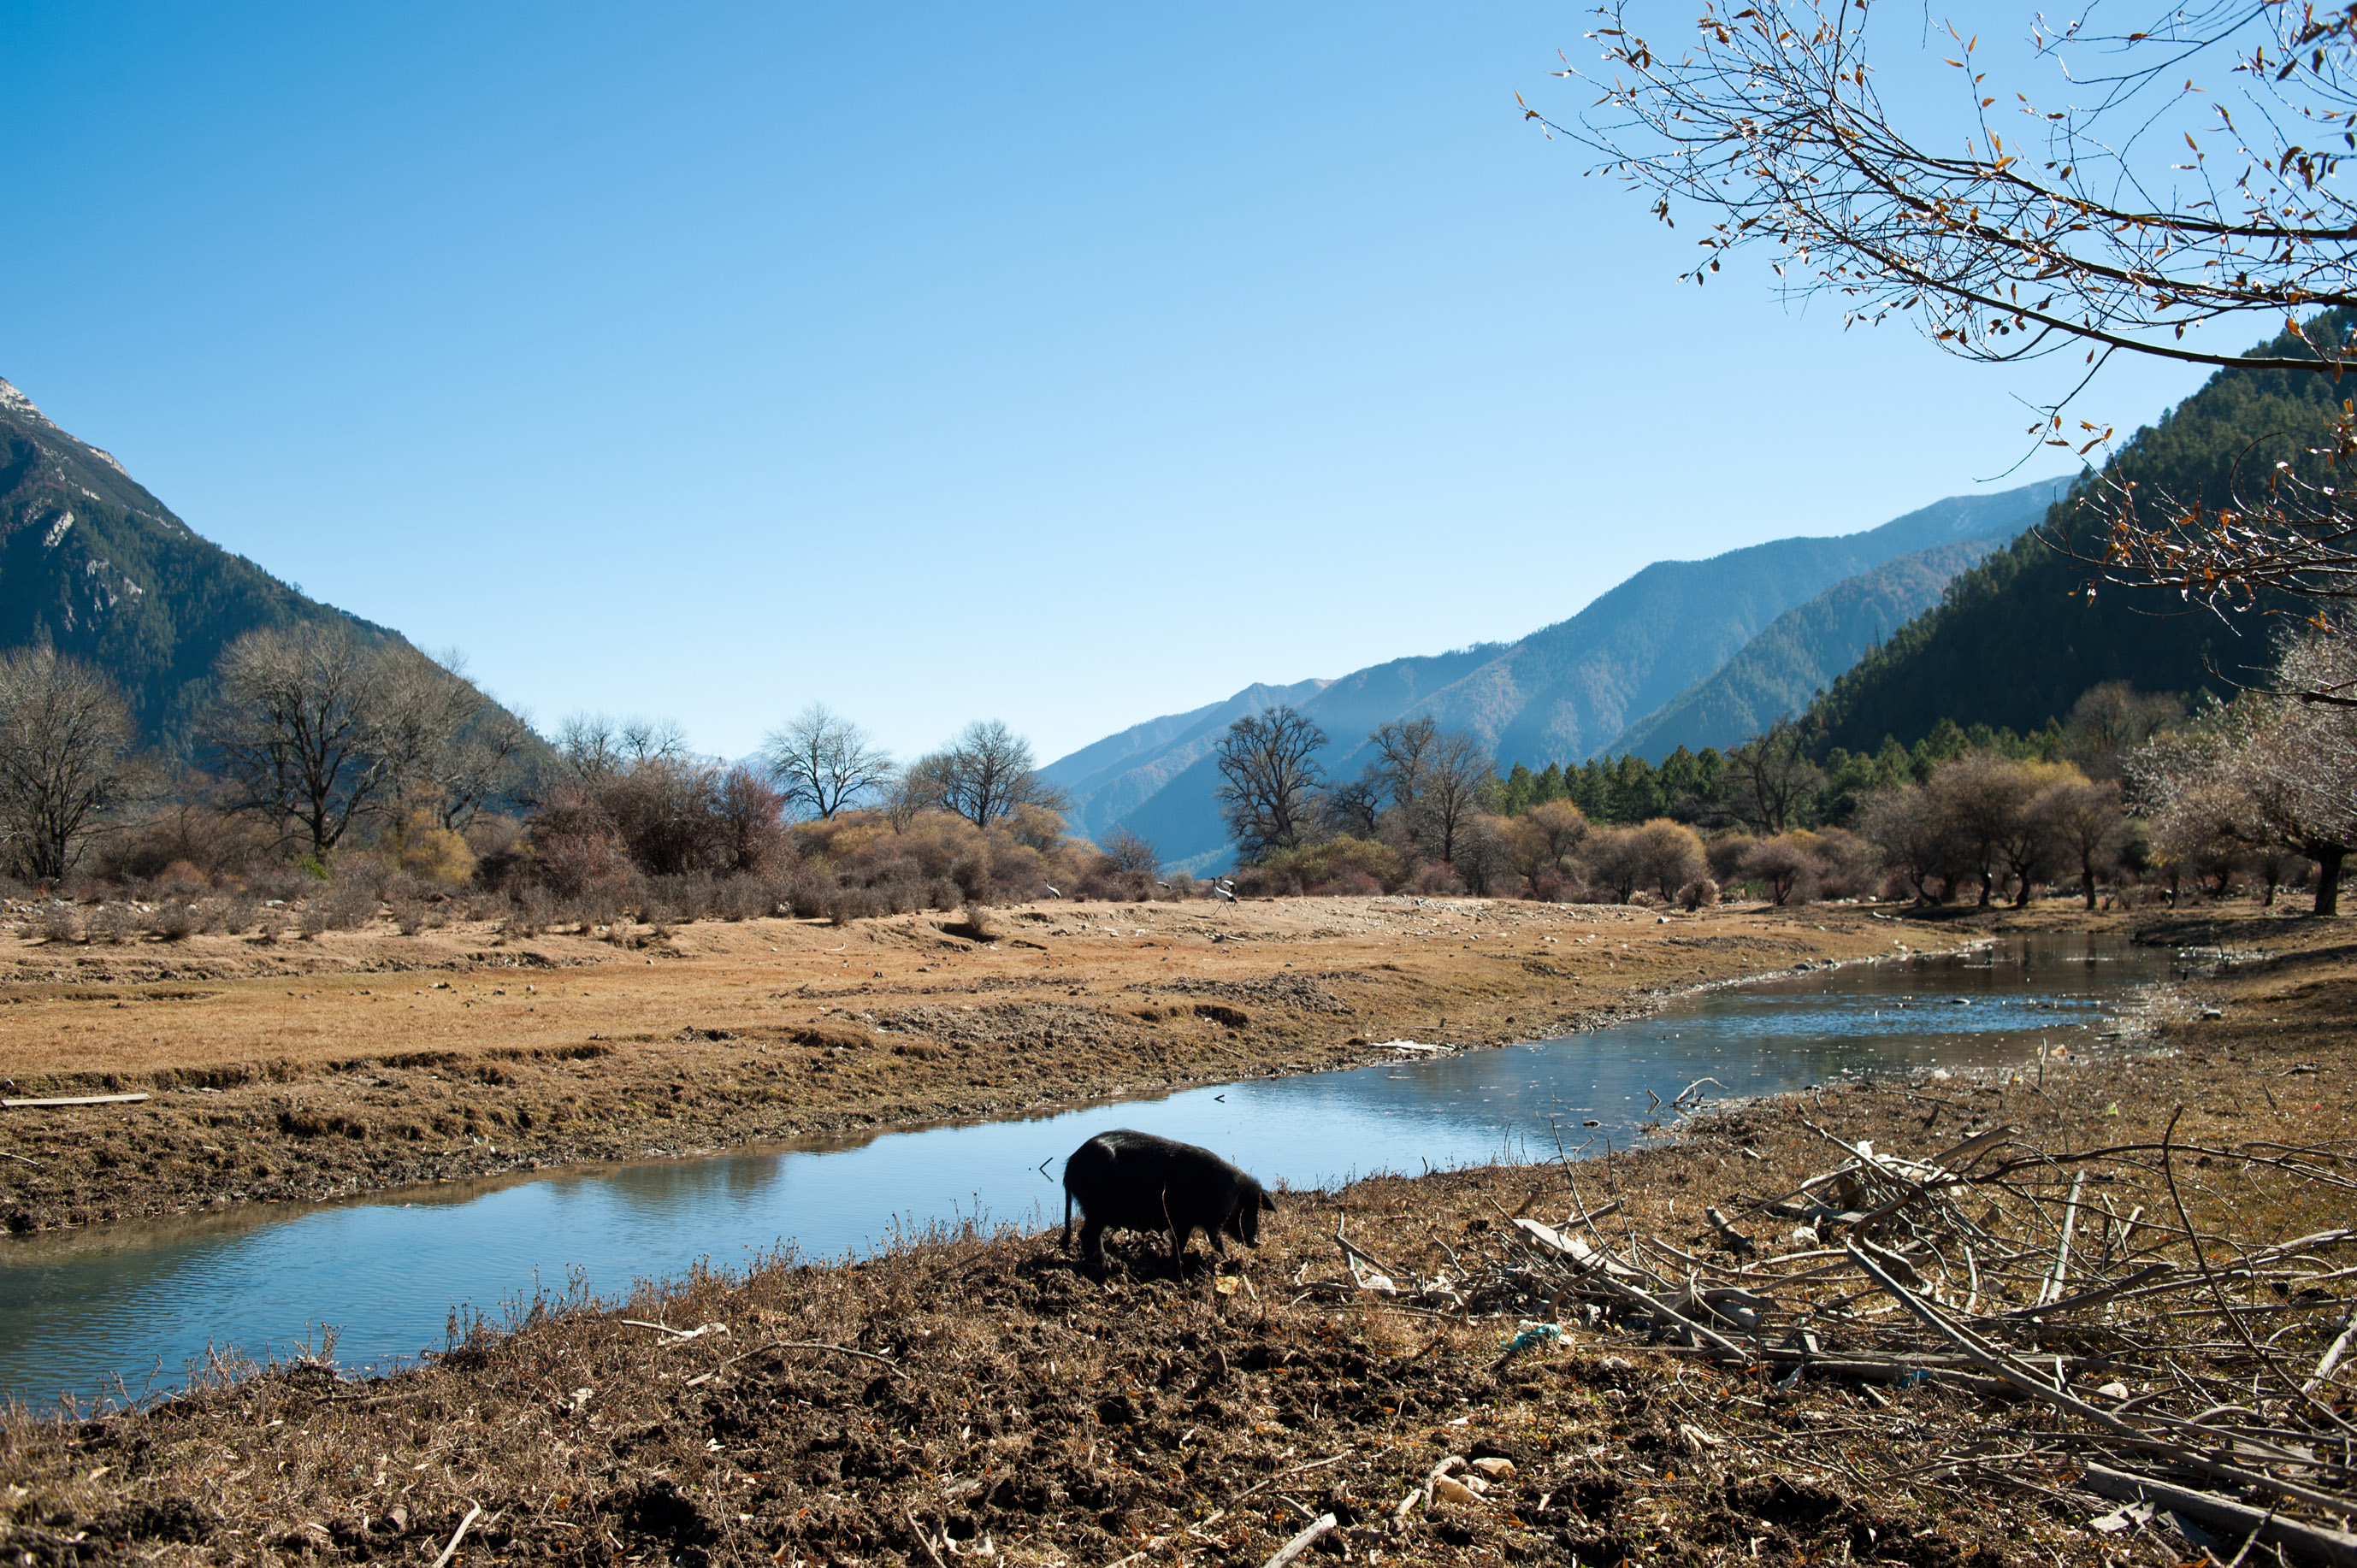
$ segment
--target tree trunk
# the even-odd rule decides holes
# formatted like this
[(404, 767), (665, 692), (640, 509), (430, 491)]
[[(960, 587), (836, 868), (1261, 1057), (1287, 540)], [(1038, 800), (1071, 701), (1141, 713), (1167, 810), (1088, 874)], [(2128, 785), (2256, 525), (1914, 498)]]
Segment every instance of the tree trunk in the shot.
[(2319, 846), (2316, 853), (2318, 883), (2313, 913), (2320, 916), (2337, 916), (2338, 894), (2346, 845)]
[(2087, 910), (2093, 911), (2097, 907), (2095, 879), (2091, 862), (2083, 860), (2083, 889)]

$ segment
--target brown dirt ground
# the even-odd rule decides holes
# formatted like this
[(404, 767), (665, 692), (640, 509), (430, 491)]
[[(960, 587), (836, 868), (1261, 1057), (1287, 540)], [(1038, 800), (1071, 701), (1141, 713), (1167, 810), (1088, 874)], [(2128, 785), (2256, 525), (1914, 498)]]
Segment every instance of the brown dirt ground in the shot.
[(948, 914), (860, 920), (844, 928), (789, 918), (527, 934), (477, 924), (401, 937), (387, 924), (303, 940), (208, 937), (124, 946), (53, 946), (0, 930), (0, 1096), (34, 1097), (148, 1090), (145, 1103), (1, 1113), (0, 1226), (23, 1232), (263, 1201), (313, 1200), (582, 1161), (700, 1155), (752, 1143), (1003, 1115), (1196, 1083), (1331, 1069), (1384, 1058), (1379, 1041), (1501, 1043), (1596, 1026), (1701, 984), (1961, 939), (1849, 908), (1714, 909), (1694, 917), (1633, 908), (1396, 897), (1134, 905), (1060, 903), (991, 911), (983, 934)]
[[(24, 1564), (431, 1561), (475, 1506), (482, 1509), (455, 1562), (727, 1564), (1259, 1564), (1318, 1510), (1342, 1520), (1317, 1552), (1374, 1563), (1900, 1563), (1926, 1567), (2200, 1563), (2199, 1550), (2155, 1527), (2103, 1536), (2083, 1527), (2111, 1507), (2077, 1491), (2067, 1466), (2004, 1480), (1964, 1478), (1944, 1467), (1986, 1434), (2039, 1425), (2038, 1413), (1939, 1381), (1886, 1391), (1810, 1378), (1791, 1390), (1652, 1348), (1608, 1326), (1501, 1363), (1514, 1313), (1443, 1316), (1304, 1288), (1343, 1274), (1330, 1237), (1340, 1216), (1388, 1262), (1427, 1274), (1501, 1249), (1495, 1205), (1566, 1208), (1561, 1170), (1523, 1166), (1366, 1182), (1289, 1199), (1261, 1249), (1215, 1275), (1200, 1252), (1175, 1276), (1146, 1238), (1117, 1236), (1104, 1283), (1080, 1273), (1049, 1235), (942, 1235), (851, 1266), (773, 1265), (740, 1281), (698, 1275), (610, 1305), (539, 1312), (389, 1380), (343, 1383), (322, 1365), (288, 1365), (220, 1382), (140, 1415), (0, 1421), (0, 1552)], [(2238, 917), (2173, 923), (2147, 935), (2242, 958), (2157, 993), (2124, 1049), (1998, 1082), (1873, 1084), (1727, 1110), (1663, 1147), (1578, 1165), (1584, 1202), (1622, 1199), (1636, 1230), (1701, 1251), (1706, 1203), (1745, 1214), (1829, 1163), (1809, 1122), (1915, 1153), (2002, 1122), (2052, 1148), (2150, 1141), (2180, 1105), (2179, 1141), (2218, 1152), (2180, 1167), (2199, 1225), (2276, 1238), (2348, 1221), (2343, 1193), (2291, 1185), (2232, 1156), (2245, 1145), (2349, 1144), (2357, 1128), (2357, 946), (2339, 924)], [(1395, 1502), (1446, 1454), (1509, 1458), (1515, 1469), (1487, 1497), (1388, 1525)], [(623, 1318), (727, 1330), (679, 1341)], [(2328, 1396), (2352, 1413), (2347, 1375)]]

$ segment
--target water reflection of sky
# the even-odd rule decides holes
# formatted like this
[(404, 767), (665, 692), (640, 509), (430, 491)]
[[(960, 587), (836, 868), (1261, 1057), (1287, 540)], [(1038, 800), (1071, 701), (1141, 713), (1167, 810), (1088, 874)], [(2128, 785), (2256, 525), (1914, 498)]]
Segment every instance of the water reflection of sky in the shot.
[(2161, 958), (2072, 936), (1948, 960), (1846, 967), (1710, 994), (1620, 1026), (1539, 1044), (1211, 1089), (1032, 1119), (887, 1135), (863, 1144), (575, 1171), (484, 1190), (436, 1189), (410, 1200), (250, 1213), (0, 1244), (0, 1389), (29, 1399), (96, 1388), (119, 1370), (135, 1390), (159, 1363), (167, 1387), (211, 1343), (283, 1352), (317, 1323), (335, 1324), (346, 1364), (381, 1363), (440, 1343), (450, 1310), (464, 1303), (488, 1310), (578, 1269), (601, 1295), (705, 1262), (735, 1269), (789, 1242), (817, 1257), (873, 1245), (895, 1230), (975, 1216), (1031, 1225), (1061, 1221), (1060, 1160), (1090, 1133), (1126, 1124), (1217, 1148), (1273, 1185), (1322, 1186), (1383, 1169), (1411, 1171), (1506, 1156), (1539, 1157), (1608, 1136), (1623, 1145), (1654, 1115), (1650, 1092), (1668, 1100), (1698, 1078), (1717, 1080), (1716, 1098), (1793, 1090), (1848, 1073), (1942, 1065), (1959, 1069), (2025, 1058), (2042, 1038), (2083, 1038), (2104, 998), (2152, 973)]

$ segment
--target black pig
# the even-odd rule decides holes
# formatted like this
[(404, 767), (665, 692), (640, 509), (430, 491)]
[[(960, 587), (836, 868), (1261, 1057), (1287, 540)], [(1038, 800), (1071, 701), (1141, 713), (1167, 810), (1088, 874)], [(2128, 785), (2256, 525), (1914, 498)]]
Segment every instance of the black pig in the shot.
[(1102, 1235), (1107, 1228), (1168, 1231), (1174, 1268), (1179, 1265), (1194, 1230), (1204, 1230), (1215, 1252), (1224, 1256), (1223, 1234), (1257, 1248), (1261, 1211), (1276, 1209), (1273, 1199), (1256, 1179), (1207, 1150), (1153, 1134), (1118, 1129), (1092, 1137), (1069, 1157), (1061, 1179), (1067, 1200), (1063, 1245), (1071, 1246), (1072, 1207), (1076, 1200), (1083, 1213), (1082, 1251), (1092, 1268), (1103, 1268)]

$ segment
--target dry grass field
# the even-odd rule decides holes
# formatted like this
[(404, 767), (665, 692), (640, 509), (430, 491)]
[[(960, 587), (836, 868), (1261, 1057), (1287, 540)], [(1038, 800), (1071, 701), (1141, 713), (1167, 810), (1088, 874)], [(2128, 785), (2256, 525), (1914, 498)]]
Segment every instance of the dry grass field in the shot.
[(209, 936), (116, 946), (47, 943), (27, 927), (0, 934), (0, 1093), (15, 1099), (145, 1091), (138, 1103), (0, 1113), (0, 1221), (19, 1232), (259, 1201), (304, 1200), (581, 1161), (700, 1154), (764, 1140), (994, 1116), (1176, 1085), (1344, 1067), (1382, 1057), (1382, 1041), (1496, 1044), (1595, 1026), (1696, 986), (1813, 962), (1956, 943), (1959, 929), (1888, 919), (1854, 908), (1723, 908), (1691, 916), (1634, 908), (1375, 897), (1168, 904), (1054, 903), (990, 911), (978, 929), (962, 915), (904, 916), (834, 925), (793, 918), (526, 932), (477, 925), (399, 935), (389, 924), (303, 940)]

